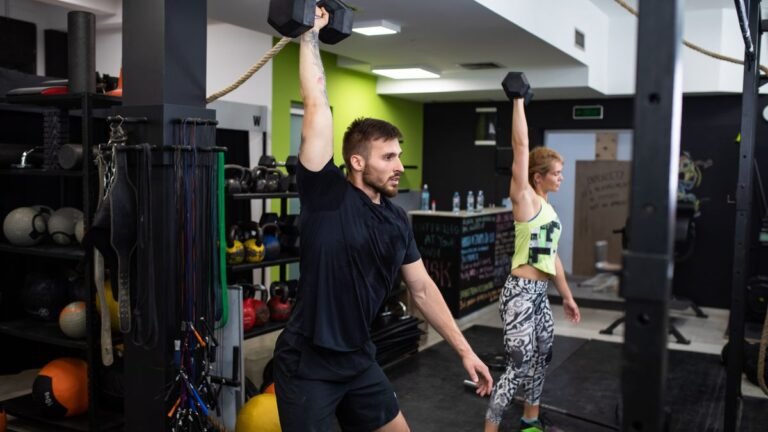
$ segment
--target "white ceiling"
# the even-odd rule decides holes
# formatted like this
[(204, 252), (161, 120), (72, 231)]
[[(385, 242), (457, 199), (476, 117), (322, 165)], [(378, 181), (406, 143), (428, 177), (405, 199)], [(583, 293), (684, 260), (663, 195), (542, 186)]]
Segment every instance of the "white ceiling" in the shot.
[[(337, 45), (324, 45), (322, 49), (353, 60), (359, 70), (368, 70), (372, 66), (398, 66), (425, 65), (441, 73), (461, 72), (464, 77), (468, 74), (485, 75), (498, 82), (498, 74), (490, 74), (486, 71), (469, 72), (459, 64), (487, 62), (498, 64), (502, 70), (517, 70), (569, 68), (584, 66), (579, 60), (523, 29), (473, 0), (346, 0), (355, 10), (355, 21), (385, 19), (401, 25), (401, 33), (394, 35), (370, 37), (354, 34)], [(211, 18), (276, 36), (280, 35), (267, 24), (269, 0), (208, 0), (208, 13)], [(417, 93), (403, 94), (398, 96), (421, 101), (504, 100), (504, 93), (498, 90)], [(536, 94), (538, 99), (605, 97), (601, 93), (587, 86), (545, 89)], [(593, 4), (610, 18), (625, 19), (632, 16), (614, 0), (591, 0)], [(733, 0), (686, 0), (686, 10), (734, 8)], [(637, 9), (638, 0), (625, 0), (632, 7)]]
[[(400, 24), (401, 32), (395, 35), (370, 37), (355, 34), (336, 45), (323, 45), (321, 49), (338, 55), (351, 68), (368, 72), (372, 66), (400, 66), (425, 65), (448, 77), (460, 76), (464, 81), (484, 82), (473, 90), (455, 91), (425, 91), (426, 84), (416, 83), (413, 91), (397, 93), (399, 97), (422, 101), (506, 100), (499, 84), (500, 79), (507, 70), (533, 70), (557, 74), (566, 71), (582, 75), (582, 82), (538, 88), (536, 99), (609, 97), (589, 85), (588, 81), (593, 73), (585, 63), (585, 58), (577, 59), (580, 54), (568, 53), (538, 37), (530, 27), (526, 30), (482, 5), (481, 2), (498, 5), (522, 0), (354, 0), (344, 0), (355, 9), (355, 22), (384, 19)], [(278, 33), (267, 23), (269, 0), (207, 0), (209, 18), (279, 37)], [(36, 0), (64, 7), (90, 10), (104, 18), (111, 17), (118, 26), (121, 20), (121, 0)], [(614, 0), (589, 0), (597, 7), (593, 13), (603, 13), (610, 20), (632, 20), (636, 19)], [(734, 9), (734, 0), (684, 0), (684, 6), (687, 11), (703, 9)], [(499, 70), (470, 71), (459, 65), (465, 63), (494, 63), (500, 66)], [(568, 10), (570, 0), (542, 0), (542, 7), (556, 6), (562, 1), (563, 8), (545, 14)], [(558, 21), (541, 22), (537, 19), (534, 24), (540, 29), (558, 25)], [(637, 10), (639, 0), (623, 0)], [(610, 61), (615, 61), (610, 52), (600, 53)], [(697, 22), (685, 22), (686, 29), (695, 26)]]

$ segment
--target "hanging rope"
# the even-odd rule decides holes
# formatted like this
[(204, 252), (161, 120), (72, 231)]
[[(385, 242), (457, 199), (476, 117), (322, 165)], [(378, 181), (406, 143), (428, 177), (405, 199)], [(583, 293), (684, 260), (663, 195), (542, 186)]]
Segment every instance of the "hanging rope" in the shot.
[(284, 46), (292, 40), (290, 37), (284, 37), (274, 45), (270, 50), (266, 52), (258, 62), (253, 65), (250, 69), (231, 85), (221, 90), (210, 95), (206, 99), (206, 103), (210, 103), (238, 88), (249, 79), (256, 72), (279, 52), (281, 51)]
[[(743, 60), (723, 55), (706, 49), (685, 40), (683, 40), (683, 44), (687, 47), (703, 54), (719, 60), (725, 61), (741, 65), (744, 65)], [(613, 0), (632, 14), (638, 17), (638, 12), (623, 0)], [(768, 67), (763, 65), (759, 65), (760, 70), (765, 74), (768, 74)]]

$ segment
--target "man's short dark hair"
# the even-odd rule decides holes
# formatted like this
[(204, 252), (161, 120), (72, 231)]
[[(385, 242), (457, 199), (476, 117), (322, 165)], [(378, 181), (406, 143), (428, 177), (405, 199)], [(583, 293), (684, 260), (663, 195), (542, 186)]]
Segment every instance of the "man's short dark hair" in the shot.
[(402, 135), (399, 129), (392, 124), (386, 121), (378, 119), (361, 117), (354, 120), (349, 126), (344, 134), (342, 152), (344, 160), (348, 170), (350, 169), (350, 160), (352, 155), (358, 154), (367, 159), (370, 153), (370, 143), (375, 140), (382, 139), (388, 140), (395, 139), (402, 140)]

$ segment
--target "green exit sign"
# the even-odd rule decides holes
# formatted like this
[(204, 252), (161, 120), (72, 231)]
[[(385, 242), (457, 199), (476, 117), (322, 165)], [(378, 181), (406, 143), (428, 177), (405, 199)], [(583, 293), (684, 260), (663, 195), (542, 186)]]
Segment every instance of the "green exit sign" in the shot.
[(603, 119), (603, 105), (589, 105), (587, 106), (573, 106), (573, 120), (588, 120)]

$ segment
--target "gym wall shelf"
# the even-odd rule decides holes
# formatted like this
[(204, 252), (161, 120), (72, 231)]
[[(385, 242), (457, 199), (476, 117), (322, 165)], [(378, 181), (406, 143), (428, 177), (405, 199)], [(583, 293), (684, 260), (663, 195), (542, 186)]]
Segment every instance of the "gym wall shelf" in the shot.
[(41, 426), (46, 429), (34, 429), (32, 430), (81, 431), (85, 432), (95, 430), (89, 428), (89, 418), (93, 417), (100, 430), (104, 431), (113, 430), (120, 430), (122, 425), (122, 418), (116, 418), (114, 413), (110, 413), (103, 410), (97, 413), (89, 413), (88, 417), (87, 415), (59, 420), (49, 419), (42, 420), (39, 415), (39, 406), (31, 394), (29, 394), (2, 402), (7, 413), (23, 418), (36, 419), (32, 421), (30, 425)]
[(297, 198), (299, 197), (298, 193), (285, 192), (287, 193), (238, 193), (230, 195), (232, 199), (239, 200), (264, 199), (279, 198)]
[[(66, 355), (79, 351), (88, 365), (88, 384), (89, 406), (87, 413), (74, 417), (54, 419), (41, 416), (40, 409), (31, 392), (0, 402), (8, 414), (15, 417), (19, 430), (26, 430), (28, 425), (35, 430), (80, 431), (101, 431), (121, 429), (124, 423), (122, 398), (109, 393), (100, 386), (103, 372), (112, 371), (102, 366), (99, 332), (99, 320), (95, 305), (95, 290), (93, 284), (91, 263), (85, 260), (83, 268), (83, 289), (86, 294), (86, 316), (87, 330), (85, 339), (69, 339), (59, 328), (58, 321), (44, 322), (26, 317), (4, 304), (3, 308), (14, 313), (0, 315), (0, 334), (4, 343), (17, 341), (33, 350), (32, 345), (45, 344), (42, 361), (52, 361), (61, 354)], [(79, 169), (66, 171), (56, 168), (0, 169), (1, 182), (6, 187), (0, 190), (0, 198), (6, 207), (55, 203), (59, 206), (75, 205), (83, 210), (86, 228), (95, 209), (98, 182), (95, 166), (91, 163), (82, 163)], [(0, 99), (0, 119), (13, 113), (27, 113), (30, 117), (28, 136), (38, 138), (44, 122), (41, 118), (39, 129), (35, 116), (57, 111), (63, 120), (80, 126), (71, 128), (72, 133), (82, 145), (84, 155), (89, 155), (98, 141), (107, 139), (106, 134), (96, 136), (104, 116), (108, 109), (121, 104), (122, 99), (93, 93), (78, 93), (52, 96), (23, 95)], [(44, 270), (48, 264), (37, 264), (40, 257), (49, 259), (51, 263), (82, 260), (88, 256), (80, 245), (64, 246), (48, 243), (27, 247), (16, 246), (0, 240), (1, 271), (12, 271), (22, 281), (25, 277), (24, 271)], [(18, 352), (21, 363), (34, 361), (30, 368), (40, 367), (31, 351), (26, 354)], [(43, 202), (28, 202), (30, 188), (41, 195), (35, 199)], [(121, 343), (121, 335), (115, 335), (114, 344)], [(14, 186), (14, 182), (26, 185), (22, 188)], [(52, 358), (48, 358), (49, 346)]]
[(78, 246), (66, 246), (47, 244), (23, 247), (0, 242), (0, 252), (4, 252), (17, 254), (43, 257), (58, 258), (72, 260), (79, 260), (85, 257), (85, 250)]
[(82, 172), (78, 171), (50, 170), (29, 168), (27, 169), (0, 169), (0, 175), (25, 176), (46, 176), (69, 177), (82, 177)]
[[(280, 270), (280, 280), (286, 280), (286, 265), (299, 262), (300, 259), (298, 255), (294, 255), (281, 253), (279, 258), (271, 260), (267, 260), (257, 263), (247, 263), (231, 265), (227, 265), (227, 269), (230, 274), (238, 273), (250, 270), (259, 269), (263, 271), (271, 267), (279, 266)], [(258, 199), (264, 200), (262, 208), (266, 208), (266, 200), (271, 199), (280, 199), (280, 214), (287, 214), (287, 200), (291, 198), (298, 198), (298, 193), (294, 192), (274, 192), (270, 193), (239, 193), (227, 195), (230, 199), (240, 201)], [(243, 334), (243, 339), (245, 340), (283, 329), (288, 322), (279, 322), (271, 321), (261, 326), (255, 327)], [(231, 281), (233, 278), (227, 278)], [(234, 219), (242, 219), (238, 217)]]
[(41, 107), (67, 109), (108, 108), (122, 104), (121, 98), (91, 93), (74, 93), (76, 94), (54, 95), (48, 96), (26, 95), (7, 97), (0, 101), (10, 104), (30, 105)]
[(226, 266), (228, 269), (234, 272), (238, 272), (247, 270), (258, 269), (281, 265), (299, 262), (299, 256), (290, 256), (286, 255), (274, 260), (264, 261), (257, 263), (251, 263), (231, 265)]
[(255, 337), (270, 333), (274, 331), (281, 330), (286, 326), (287, 322), (275, 322), (271, 321), (261, 326), (255, 327), (248, 331), (244, 333), (243, 338), (246, 340)]
[(77, 339), (72, 339), (64, 335), (59, 327), (58, 322), (43, 322), (30, 319), (22, 319), (24, 320), (0, 322), (0, 333), (24, 339), (58, 346), (86, 351), (89, 346), (85, 340)]

